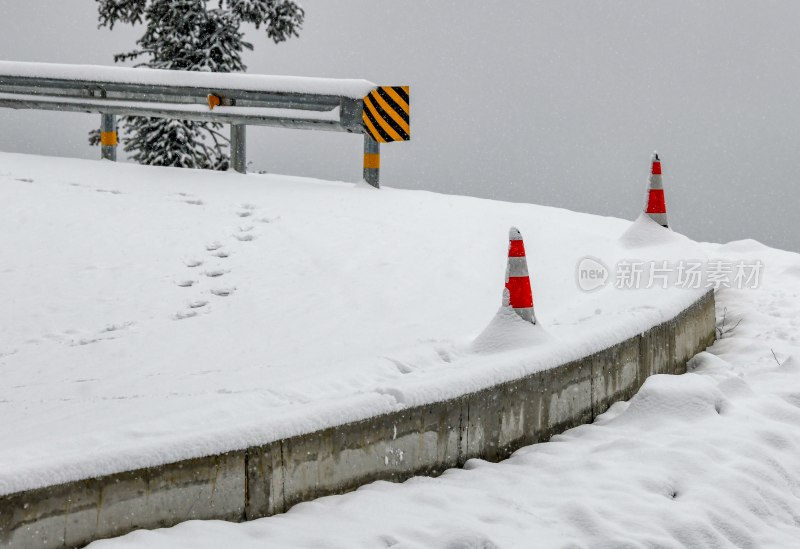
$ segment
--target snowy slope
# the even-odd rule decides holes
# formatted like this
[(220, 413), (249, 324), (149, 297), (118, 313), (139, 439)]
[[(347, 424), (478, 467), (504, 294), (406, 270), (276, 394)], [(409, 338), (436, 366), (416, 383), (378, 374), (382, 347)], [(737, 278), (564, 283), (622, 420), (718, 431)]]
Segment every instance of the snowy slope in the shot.
[(138, 531), (118, 539), (92, 543), (92, 549), (237, 547), (316, 548), (415, 548), (620, 547), (796, 548), (800, 539), (800, 255), (771, 249), (749, 240), (720, 246), (706, 246), (710, 255), (727, 259), (761, 260), (765, 263), (764, 284), (760, 289), (724, 289), (716, 294), (722, 338), (706, 352), (697, 355), (684, 376), (652, 376), (630, 402), (619, 402), (592, 424), (575, 428), (545, 443), (524, 448), (499, 465), (471, 459), (464, 470), (449, 470), (439, 478), (415, 478), (401, 485), (377, 482), (351, 493), (297, 505), (286, 514), (242, 524), (194, 521), (156, 532)]
[[(543, 207), (279, 176), (225, 174), (0, 153), (0, 233), (4, 237), (0, 275), (0, 494), (244, 447), (416, 404), (459, 395), (604, 348), (668, 319), (699, 297), (703, 290), (580, 291), (574, 281), (577, 259), (590, 254), (611, 264), (618, 257), (702, 257), (704, 252), (686, 238), (641, 224), (621, 242), (630, 222)], [(538, 316), (548, 335), (535, 347), (513, 340), (476, 348), (471, 341), (488, 325), (499, 306), (504, 277), (509, 226), (517, 225), (525, 236)], [(636, 237), (662, 235), (653, 248)]]

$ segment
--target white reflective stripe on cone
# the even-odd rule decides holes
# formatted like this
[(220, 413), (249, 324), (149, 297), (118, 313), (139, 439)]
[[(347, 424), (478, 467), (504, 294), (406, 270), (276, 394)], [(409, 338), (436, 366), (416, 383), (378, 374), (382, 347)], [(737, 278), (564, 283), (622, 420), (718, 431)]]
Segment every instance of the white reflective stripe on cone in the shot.
[(509, 257), (508, 260), (506, 275), (506, 281), (511, 277), (528, 277), (529, 275), (527, 264), (526, 257), (522, 256), (523, 257)]
[(534, 312), (534, 308), (513, 308), (514, 312), (518, 314), (521, 318), (533, 324), (536, 324), (536, 321)]
[(649, 189), (663, 189), (663, 184), (662, 175), (658, 174), (651, 174), (649, 181)]
[(661, 213), (648, 213), (647, 215), (654, 221), (660, 225), (664, 227), (668, 227), (667, 214)]

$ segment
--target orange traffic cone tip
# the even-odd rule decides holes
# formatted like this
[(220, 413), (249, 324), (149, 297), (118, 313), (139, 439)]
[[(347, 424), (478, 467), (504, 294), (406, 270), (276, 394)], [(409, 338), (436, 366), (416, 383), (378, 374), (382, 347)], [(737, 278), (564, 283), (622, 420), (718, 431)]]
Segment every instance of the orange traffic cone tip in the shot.
[(656, 174), (661, 175), (661, 162), (659, 157), (657, 151), (653, 153), (652, 161), (651, 174)]
[(509, 245), (505, 287), (503, 297), (503, 305), (512, 307), (521, 318), (536, 325), (531, 287), (523, 239), (521, 233), (515, 226), (509, 230)]

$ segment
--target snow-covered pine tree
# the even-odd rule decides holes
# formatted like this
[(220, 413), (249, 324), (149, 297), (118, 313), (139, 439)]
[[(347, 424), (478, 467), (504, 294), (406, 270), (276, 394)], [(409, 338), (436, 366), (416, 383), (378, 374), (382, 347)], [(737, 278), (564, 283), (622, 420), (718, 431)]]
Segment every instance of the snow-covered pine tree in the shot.
[[(278, 43), (298, 34), (304, 19), (304, 10), (293, 0), (97, 0), (100, 26), (113, 29), (115, 23), (146, 24), (145, 33), (137, 42), (138, 49), (114, 56), (115, 62), (145, 58), (137, 65), (158, 69), (221, 72), (240, 72), (246, 69), (241, 57), (243, 49), (253, 49), (252, 44), (245, 41), (241, 23), (250, 23), (259, 28), (264, 25), (269, 38)], [(220, 132), (221, 125), (178, 120), (141, 117), (125, 117), (124, 122), (125, 129), (124, 146), (134, 160), (143, 164), (195, 168), (228, 169), (228, 138)], [(90, 143), (100, 140), (90, 134)]]

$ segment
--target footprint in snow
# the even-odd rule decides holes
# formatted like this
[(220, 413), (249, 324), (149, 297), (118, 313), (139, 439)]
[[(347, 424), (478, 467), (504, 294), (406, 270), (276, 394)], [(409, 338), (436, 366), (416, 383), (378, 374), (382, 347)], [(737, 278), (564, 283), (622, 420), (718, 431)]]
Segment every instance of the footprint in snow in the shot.
[(70, 346), (83, 346), (88, 345), (102, 341), (106, 340), (102, 338), (82, 338), (77, 340), (70, 343)]
[(394, 364), (394, 365), (401, 374), (408, 374), (414, 371), (414, 369), (405, 363), (399, 360), (387, 356), (383, 357), (383, 358)]
[(135, 324), (132, 320), (120, 323), (113, 324), (109, 324), (101, 331), (106, 333), (110, 332), (114, 332), (127, 329), (131, 327)]
[(185, 261), (186, 266), (190, 268), (194, 268), (199, 266), (203, 264), (202, 260), (192, 258)]
[(235, 234), (234, 236), (237, 240), (245, 242), (254, 240), (255, 236), (251, 233), (238, 233), (240, 234)]
[(197, 281), (196, 280), (188, 279), (182, 279), (184, 280), (180, 280), (176, 281), (176, 285), (180, 287), (190, 287), (194, 285)]
[(231, 287), (227, 288), (215, 288), (211, 290), (211, 293), (216, 296), (222, 297), (226, 297), (231, 295), (236, 289), (235, 287)]
[(122, 191), (121, 191), (114, 189), (95, 189), (96, 192), (100, 193), (104, 193), (116, 195), (123, 194)]
[(448, 350), (443, 347), (436, 347), (435, 349), (441, 360), (446, 363), (451, 363), (454, 357)]
[(207, 305), (209, 301), (203, 300), (194, 300), (196, 301), (189, 302), (188, 307), (191, 309), (198, 309), (203, 307)]
[(267, 224), (277, 222), (275, 221), (281, 220), (279, 216), (275, 217), (262, 217), (258, 219), (259, 222)]
[(34, 182), (34, 180), (30, 178), (16, 178), (16, 180), (21, 182), (30, 183)]
[(241, 232), (248, 232), (254, 229), (254, 226), (252, 225), (241, 225), (238, 227), (238, 231)]
[(249, 210), (241, 210), (236, 212), (236, 215), (242, 218), (250, 217), (251, 216), (253, 212)]
[(191, 205), (196, 205), (200, 206), (205, 204), (203, 200), (198, 198), (188, 198), (182, 202)]
[(218, 241), (214, 241), (206, 244), (206, 250), (209, 251), (214, 251), (219, 249), (223, 247), (222, 243)]
[(204, 275), (208, 277), (213, 278), (219, 277), (225, 274), (226, 272), (228, 272), (221, 268), (216, 268), (212, 269), (208, 269), (203, 272)]
[(211, 252), (211, 255), (216, 257), (219, 258), (226, 258), (230, 255), (228, 251), (221, 249)]
[(172, 317), (176, 320), (180, 320), (197, 316), (197, 311), (193, 310), (187, 310), (189, 311), (178, 312)]

